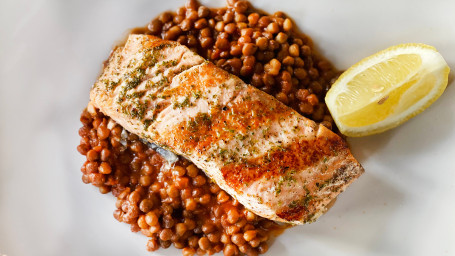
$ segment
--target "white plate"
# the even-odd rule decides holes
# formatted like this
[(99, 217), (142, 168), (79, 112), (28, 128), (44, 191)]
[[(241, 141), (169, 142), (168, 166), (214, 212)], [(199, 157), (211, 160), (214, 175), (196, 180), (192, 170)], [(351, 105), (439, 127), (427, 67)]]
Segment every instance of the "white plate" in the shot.
[[(146, 238), (130, 232), (128, 225), (116, 221), (112, 216), (115, 201), (111, 195), (102, 195), (93, 187), (82, 183), (79, 168), (85, 159), (76, 152), (78, 142), (79, 114), (87, 102), (89, 89), (115, 41), (121, 38), (129, 28), (145, 24), (160, 12), (183, 5), (183, 1), (169, 0), (164, 1), (136, 0), (113, 1), (1, 0), (0, 8), (0, 255), (16, 256), (41, 255), (151, 255), (145, 250)], [(365, 167), (366, 173), (342, 194), (333, 208), (315, 223), (288, 230), (272, 244), (269, 255), (455, 255), (455, 86), (453, 82), (439, 100), (426, 111), (398, 128), (379, 135), (349, 140), (355, 155)], [(357, 1), (353, 0), (289, 1), (257, 0), (253, 4), (270, 12), (281, 10), (293, 17), (301, 29), (312, 37), (320, 50), (341, 69), (345, 69), (362, 58), (392, 45), (405, 42), (421, 42), (435, 46), (455, 71), (455, 1), (417, 1), (409, 0)], [(162, 249), (152, 255), (179, 255), (176, 249)]]

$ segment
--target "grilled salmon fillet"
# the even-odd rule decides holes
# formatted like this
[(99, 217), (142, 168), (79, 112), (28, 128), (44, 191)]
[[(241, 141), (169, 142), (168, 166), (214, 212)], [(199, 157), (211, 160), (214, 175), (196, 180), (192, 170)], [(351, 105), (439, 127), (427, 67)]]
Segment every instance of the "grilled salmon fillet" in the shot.
[(330, 202), (364, 171), (350, 152), (344, 140), (330, 130), (302, 116), (274, 98), (210, 63), (180, 44), (146, 35), (130, 35), (125, 45), (114, 50), (90, 93), (91, 103), (132, 133), (188, 159), (200, 168), (224, 190), (253, 212), (263, 217), (277, 221), (298, 224), (313, 221), (326, 211)]

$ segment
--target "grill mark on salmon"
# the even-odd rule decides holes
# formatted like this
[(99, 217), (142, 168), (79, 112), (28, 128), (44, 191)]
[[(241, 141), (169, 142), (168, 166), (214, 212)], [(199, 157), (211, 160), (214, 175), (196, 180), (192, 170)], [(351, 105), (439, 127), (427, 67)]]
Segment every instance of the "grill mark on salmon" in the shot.
[(91, 103), (129, 131), (188, 159), (200, 168), (222, 188), (250, 210), (261, 216), (274, 220), (298, 224), (314, 220), (326, 211), (331, 201), (362, 173), (363, 169), (351, 154), (345, 142), (338, 136), (326, 128), (300, 115), (271, 96), (245, 83), (238, 78), (207, 62), (184, 46), (147, 35), (131, 35), (124, 47), (117, 48), (110, 57), (102, 74), (91, 91)]
[[(202, 113), (183, 121), (175, 126), (174, 129), (170, 128), (165, 131), (165, 138), (173, 134), (173, 139), (172, 143), (178, 145), (184, 145), (184, 152), (195, 149), (204, 154), (209, 148), (208, 146), (219, 141), (229, 141), (237, 139), (243, 141), (243, 147), (250, 147), (253, 142), (249, 139), (251, 131), (258, 131), (261, 125), (272, 123), (278, 120), (281, 116), (269, 114), (275, 111), (286, 114), (289, 109), (283, 105), (271, 106), (266, 106), (267, 102), (261, 98), (254, 99), (249, 95), (250, 89), (241, 95), (237, 95), (238, 99), (234, 99), (225, 105), (218, 104), (211, 109), (209, 113)], [(260, 136), (264, 138), (270, 137), (273, 131), (269, 129), (263, 129)], [(240, 150), (223, 157), (236, 158), (241, 157)], [(248, 102), (243, 100), (244, 95), (251, 98)], [(213, 81), (209, 84), (216, 85), (217, 81)], [(263, 111), (268, 107), (271, 111)], [(207, 85), (208, 83), (201, 82)], [(216, 152), (211, 153), (216, 154)]]
[[(319, 162), (334, 156), (339, 152), (347, 149), (347, 145), (339, 137), (328, 140), (318, 140), (313, 143), (306, 141), (301, 141), (284, 148), (279, 148), (274, 150), (267, 155), (252, 159), (247, 160), (243, 163), (225, 165), (221, 170), (222, 174), (228, 185), (235, 187), (239, 187), (261, 178), (269, 179), (278, 176), (286, 175), (286, 173), (298, 170), (305, 169)], [(324, 169), (320, 171), (323, 173), (328, 170)], [(328, 148), (325, 144), (331, 145)]]

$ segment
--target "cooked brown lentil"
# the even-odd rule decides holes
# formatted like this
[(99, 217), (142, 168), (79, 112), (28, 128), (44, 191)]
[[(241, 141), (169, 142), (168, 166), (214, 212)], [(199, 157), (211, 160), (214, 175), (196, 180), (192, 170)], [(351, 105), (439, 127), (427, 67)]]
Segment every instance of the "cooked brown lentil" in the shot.
[[(167, 168), (164, 160), (157, 152), (146, 145), (135, 135), (127, 132), (108, 117), (99, 112), (93, 113), (84, 110), (80, 119), (83, 125), (78, 132), (81, 137), (80, 145), (76, 149), (88, 159), (82, 167), (82, 181), (99, 187), (101, 193), (111, 192), (117, 199), (114, 217), (121, 222), (129, 223), (133, 232), (140, 232), (150, 238), (146, 246), (150, 252), (162, 247), (167, 248), (172, 244), (186, 255), (205, 255), (223, 251), (224, 255), (255, 255), (267, 252), (269, 238), (281, 232), (287, 227), (255, 215), (222, 190), (192, 163), (182, 158), (171, 168)], [(330, 63), (316, 52), (309, 37), (297, 31), (291, 19), (281, 12), (270, 15), (255, 9), (246, 1), (228, 0), (226, 8), (212, 9), (200, 5), (197, 1), (190, 0), (175, 12), (164, 12), (150, 22), (146, 28), (137, 28), (133, 33), (145, 33), (176, 41), (189, 47), (200, 55), (250, 84), (274, 96), (303, 115), (330, 128), (336, 128), (324, 102), (325, 94), (339, 74)]]
[[(93, 183), (103, 193), (111, 192), (117, 199), (114, 217), (121, 222), (129, 223), (133, 232), (140, 232), (150, 238), (146, 249), (153, 251), (161, 247), (166, 248), (173, 244), (175, 248), (183, 249), (183, 255), (204, 254), (211, 254), (222, 251), (227, 255), (235, 255), (241, 252), (250, 255), (255, 255), (268, 246), (265, 244), (273, 232), (279, 232), (287, 227), (255, 215), (247, 210), (209, 179), (195, 165), (184, 159), (180, 159), (172, 168), (166, 168), (164, 159), (155, 151), (142, 142), (138, 137), (125, 131), (111, 119), (99, 112), (92, 115), (85, 110), (80, 117), (84, 126), (79, 131), (81, 143), (78, 147), (79, 152), (87, 157), (87, 162), (81, 167), (83, 183)], [(115, 126), (109, 129), (109, 137), (100, 137), (97, 127), (101, 123), (111, 123)], [(103, 159), (96, 157), (103, 154)]]
[[(257, 87), (276, 97), (281, 101), (307, 117), (321, 123), (329, 128), (335, 128), (324, 101), (325, 94), (339, 73), (332, 65), (315, 51), (311, 39), (306, 35), (298, 32), (296, 27), (291, 19), (281, 12), (270, 15), (255, 9), (246, 1), (229, 0), (226, 8), (210, 9), (193, 0), (189, 0), (186, 6), (192, 6), (196, 9), (179, 8), (176, 13), (167, 12), (152, 20), (148, 26), (146, 33), (174, 40), (179, 36), (193, 36), (196, 41), (191, 43), (187, 40), (178, 40), (217, 65), (230, 72), (241, 77), (244, 81)], [(297, 97), (297, 92), (302, 89), (308, 90), (308, 98)], [(287, 82), (282, 79), (283, 72), (288, 72), (292, 75)]]

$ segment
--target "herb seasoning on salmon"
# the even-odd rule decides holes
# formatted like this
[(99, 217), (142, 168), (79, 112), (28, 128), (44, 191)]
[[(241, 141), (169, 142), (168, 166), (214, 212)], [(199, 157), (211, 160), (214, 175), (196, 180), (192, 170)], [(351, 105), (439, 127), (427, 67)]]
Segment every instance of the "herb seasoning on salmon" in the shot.
[(91, 91), (91, 103), (132, 133), (188, 159), (200, 168), (222, 188), (246, 207), (260, 216), (274, 220), (296, 224), (313, 221), (327, 210), (327, 205), (353, 181), (362, 174), (363, 169), (351, 154), (344, 140), (328, 129), (302, 116), (274, 98), (210, 63), (180, 44), (147, 35), (130, 35), (124, 47), (118, 47), (111, 56), (102, 74)]

